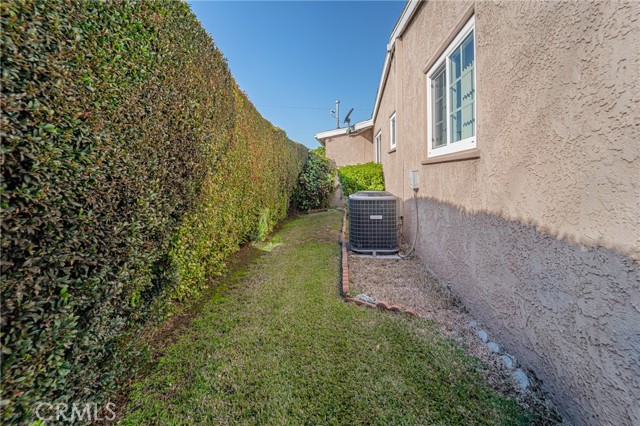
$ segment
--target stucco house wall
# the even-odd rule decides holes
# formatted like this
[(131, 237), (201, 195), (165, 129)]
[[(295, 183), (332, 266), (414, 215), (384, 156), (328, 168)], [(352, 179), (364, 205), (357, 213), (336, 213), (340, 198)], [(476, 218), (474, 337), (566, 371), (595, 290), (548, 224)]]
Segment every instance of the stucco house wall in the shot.
[(327, 156), (335, 161), (338, 167), (349, 165), (360, 164), (374, 161), (375, 157), (375, 153), (372, 138), (372, 130), (368, 129), (361, 132), (330, 137), (324, 140), (325, 152)]
[[(417, 254), (442, 282), (450, 283), (465, 305), (522, 364), (534, 370), (570, 422), (581, 425), (640, 425), (640, 50), (640, 2), (452, 2), (430, 1), (420, 4), (402, 34), (395, 40), (390, 66), (373, 117), (373, 136), (382, 131), (382, 159), (387, 189), (402, 199), (403, 231), (410, 242), (415, 238), (416, 205), (408, 188), (407, 171), (419, 171)], [(427, 71), (471, 16), (475, 18), (476, 68), (476, 149), (472, 158), (440, 161), (427, 157)], [(389, 152), (389, 115), (397, 113), (397, 149)]]
[(396, 68), (395, 62), (391, 62), (387, 82), (381, 95), (381, 101), (379, 111), (377, 117), (374, 121), (373, 133), (374, 139), (380, 132), (381, 138), (381, 160), (385, 181), (385, 189), (396, 195), (402, 188), (396, 177), (402, 174), (403, 168), (402, 161), (398, 161), (398, 152), (397, 148), (399, 143), (398, 134), (396, 134), (396, 149), (392, 150), (390, 142), (390, 117), (395, 112), (398, 117), (396, 109), (397, 102), (396, 95), (396, 86), (395, 82), (396, 76), (395, 68)]

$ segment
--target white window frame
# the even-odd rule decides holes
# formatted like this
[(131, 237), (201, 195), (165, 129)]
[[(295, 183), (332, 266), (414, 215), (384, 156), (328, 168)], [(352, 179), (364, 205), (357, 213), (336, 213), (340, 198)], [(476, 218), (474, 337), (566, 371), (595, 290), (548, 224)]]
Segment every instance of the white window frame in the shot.
[(374, 140), (375, 162), (379, 164), (380, 162), (381, 164), (382, 145), (381, 147), (382, 140), (381, 129), (376, 135), (374, 139)]
[[(471, 17), (470, 19), (460, 31), (434, 64), (432, 65), (427, 73), (427, 120), (428, 126), (427, 145), (428, 157), (433, 157), (460, 152), (476, 148), (477, 124), (477, 90), (475, 90), (474, 97), (474, 136), (452, 143), (450, 140), (450, 110), (451, 106), (449, 85), (450, 81), (448, 58), (453, 51), (458, 48), (468, 35), (474, 32), (473, 43), (474, 41), (474, 65), (473, 72), (474, 88), (477, 88), (476, 69), (477, 71), (477, 57), (475, 25), (475, 17)], [(445, 69), (446, 81), (445, 85), (446, 91), (446, 114), (445, 118), (446, 132), (446, 145), (437, 148), (433, 148), (433, 108), (431, 88), (433, 74), (438, 71), (443, 64), (445, 64)]]
[(396, 149), (397, 145), (397, 127), (396, 112), (394, 112), (390, 117), (389, 121), (390, 141), (390, 148), (391, 150)]

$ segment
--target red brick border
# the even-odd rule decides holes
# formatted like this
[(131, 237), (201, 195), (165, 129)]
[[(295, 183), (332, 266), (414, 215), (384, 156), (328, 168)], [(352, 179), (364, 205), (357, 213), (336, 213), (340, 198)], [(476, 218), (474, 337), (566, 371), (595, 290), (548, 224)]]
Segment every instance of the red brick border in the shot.
[(364, 306), (370, 308), (374, 308), (382, 309), (394, 312), (401, 312), (416, 317), (420, 317), (414, 310), (405, 308), (397, 305), (390, 305), (388, 302), (380, 301), (375, 304), (370, 303), (354, 298), (350, 296), (349, 278), (348, 255), (346, 233), (346, 228), (347, 210), (343, 209), (343, 219), (340, 243), (342, 247), (341, 264), (342, 271), (341, 278), (341, 294), (346, 302), (354, 303), (359, 306)]
[(342, 287), (341, 285), (342, 294), (344, 297), (348, 296), (350, 290), (349, 285), (348, 253), (347, 251), (346, 228), (346, 222), (347, 212), (345, 208), (343, 211), (342, 229), (341, 234), (342, 258), (342, 272), (341, 279)]

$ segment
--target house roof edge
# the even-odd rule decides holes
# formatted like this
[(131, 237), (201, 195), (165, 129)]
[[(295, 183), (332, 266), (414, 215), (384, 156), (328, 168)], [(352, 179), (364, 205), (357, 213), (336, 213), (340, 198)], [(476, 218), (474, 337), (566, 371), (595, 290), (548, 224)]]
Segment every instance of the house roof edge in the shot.
[[(315, 137), (320, 143), (324, 145), (323, 140), (327, 138), (332, 137), (349, 134), (348, 131), (348, 127), (334, 129), (317, 133)], [(353, 127), (356, 133), (367, 129), (373, 127), (373, 120), (369, 119), (356, 123)]]

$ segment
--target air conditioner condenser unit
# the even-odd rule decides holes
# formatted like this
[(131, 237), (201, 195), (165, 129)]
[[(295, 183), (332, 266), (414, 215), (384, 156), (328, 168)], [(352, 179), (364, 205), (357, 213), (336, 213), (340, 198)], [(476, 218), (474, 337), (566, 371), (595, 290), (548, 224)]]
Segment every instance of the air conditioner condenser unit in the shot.
[(399, 252), (397, 240), (398, 225), (397, 208), (398, 199), (390, 193), (385, 191), (362, 191), (349, 196), (348, 204), (349, 222), (349, 249), (357, 253), (387, 254)]

